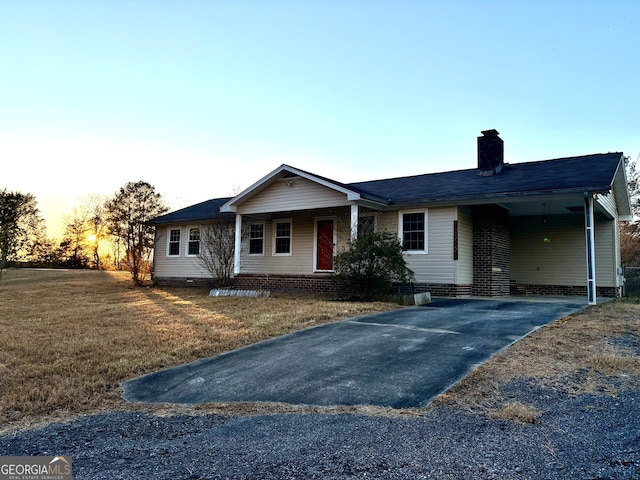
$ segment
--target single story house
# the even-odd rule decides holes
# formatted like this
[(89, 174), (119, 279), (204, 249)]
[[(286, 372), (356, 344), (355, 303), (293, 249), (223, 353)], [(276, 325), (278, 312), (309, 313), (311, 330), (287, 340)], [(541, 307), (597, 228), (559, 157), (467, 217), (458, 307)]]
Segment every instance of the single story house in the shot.
[(207, 277), (205, 271), (196, 267), (194, 235), (202, 221), (235, 221), (235, 281), (237, 288), (302, 291), (318, 294), (335, 294), (334, 255), (347, 247), (350, 239), (365, 231), (388, 231), (396, 233), (406, 249), (406, 259), (416, 278), (415, 289), (448, 296), (504, 296), (512, 294), (561, 295), (584, 295), (594, 304), (597, 296), (619, 296), (622, 285), (620, 258), (619, 221), (632, 219), (623, 153), (608, 153), (513, 164), (505, 163), (503, 141), (496, 130), (486, 130), (477, 140), (478, 149), (477, 168), (346, 184), (283, 164), (234, 197), (212, 200), (155, 218), (156, 232), (154, 279), (159, 282), (194, 281)]

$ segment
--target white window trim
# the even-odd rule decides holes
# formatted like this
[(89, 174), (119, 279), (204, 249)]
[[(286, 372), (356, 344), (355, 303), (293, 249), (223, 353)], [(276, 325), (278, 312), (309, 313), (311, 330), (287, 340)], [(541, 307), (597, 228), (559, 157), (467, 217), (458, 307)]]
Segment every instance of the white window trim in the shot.
[[(248, 227), (249, 232), (248, 237), (247, 254), (251, 256), (259, 257), (260, 256), (264, 256), (265, 248), (266, 244), (265, 239), (266, 241), (266, 227), (265, 222), (257, 222), (249, 222), (249, 229)], [(251, 225), (262, 225), (263, 229), (262, 244), (262, 253), (250, 253), (251, 233)], [(275, 244), (274, 247), (275, 250)]]
[(202, 248), (202, 230), (201, 226), (190, 226), (185, 230), (187, 230), (186, 235), (185, 256), (188, 257), (197, 257), (200, 255), (198, 254), (190, 254), (189, 251), (189, 245), (191, 241), (190, 238), (191, 234), (191, 230), (196, 229), (200, 230), (199, 250), (200, 252)]
[(424, 249), (418, 250), (407, 250), (404, 252), (412, 255), (415, 254), (420, 255), (424, 254), (428, 254), (428, 209), (414, 209), (410, 210), (400, 210), (398, 213), (398, 236), (402, 245), (403, 243), (403, 214), (424, 213)]
[[(272, 256), (292, 256), (293, 250), (293, 223), (291, 218), (284, 218), (282, 219), (274, 219), (272, 222)], [(290, 234), (289, 238), (290, 242), (289, 247), (289, 253), (276, 253), (277, 223), (290, 223)]]
[(334, 249), (333, 254), (335, 259), (337, 244), (337, 216), (324, 216), (322, 217), (315, 217), (314, 222), (314, 236), (313, 259), (313, 271), (322, 273), (335, 272), (335, 269), (327, 270), (321, 270), (317, 268), (317, 249), (318, 231), (317, 227), (318, 221), (327, 220), (333, 220), (333, 243)]
[[(167, 239), (166, 256), (169, 257), (173, 258), (180, 257), (181, 255), (181, 250), (180, 243), (182, 243), (182, 228), (180, 227), (177, 228), (173, 227), (168, 227), (167, 230)], [(171, 238), (171, 231), (174, 231), (172, 230), (177, 230), (180, 232), (178, 254), (171, 254), (170, 252)]]

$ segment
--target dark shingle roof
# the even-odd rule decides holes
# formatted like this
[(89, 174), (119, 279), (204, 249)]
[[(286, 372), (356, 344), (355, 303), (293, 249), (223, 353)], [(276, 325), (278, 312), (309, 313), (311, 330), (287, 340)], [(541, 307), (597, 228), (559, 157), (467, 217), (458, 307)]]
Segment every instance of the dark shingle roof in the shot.
[(346, 186), (362, 194), (385, 199), (385, 203), (394, 204), (447, 201), (554, 193), (564, 193), (608, 190), (612, 184), (617, 167), (622, 157), (622, 153), (607, 153), (542, 161), (513, 164), (507, 164), (497, 176), (481, 177), (477, 169), (472, 169), (371, 181), (352, 183)]
[[(358, 193), (364, 198), (390, 205), (447, 202), (533, 195), (607, 191), (611, 188), (617, 169), (622, 158), (622, 153), (607, 153), (515, 164), (506, 164), (498, 175), (482, 177), (477, 169), (471, 169), (352, 183), (346, 184), (300, 170), (299, 171), (332, 184)], [(221, 213), (219, 208), (233, 198), (233, 197), (213, 199), (172, 212), (149, 221), (153, 225), (196, 222), (217, 219), (234, 219), (235, 213)]]
[(230, 213), (220, 213), (220, 207), (232, 198), (228, 197), (225, 198), (218, 198), (205, 201), (152, 219), (148, 224), (155, 225), (187, 222), (205, 221), (217, 219), (234, 219), (236, 214)]

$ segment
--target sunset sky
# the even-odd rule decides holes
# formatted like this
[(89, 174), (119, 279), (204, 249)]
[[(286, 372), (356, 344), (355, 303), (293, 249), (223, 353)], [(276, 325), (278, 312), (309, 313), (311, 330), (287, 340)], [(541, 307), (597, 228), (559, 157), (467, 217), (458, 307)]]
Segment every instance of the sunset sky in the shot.
[(91, 194), (111, 195), (127, 181), (145, 180), (156, 187), (173, 209), (244, 189), (283, 163), (345, 182), (475, 167), (476, 138), (482, 130), (497, 128), (505, 142), (505, 161), (512, 163), (618, 150), (635, 159), (640, 155), (640, 3), (633, 0), (441, 1), (311, 0), (307, 1), (85, 0), (0, 0), (0, 187), (35, 195), (52, 234), (57, 234), (56, 224), (81, 197)]

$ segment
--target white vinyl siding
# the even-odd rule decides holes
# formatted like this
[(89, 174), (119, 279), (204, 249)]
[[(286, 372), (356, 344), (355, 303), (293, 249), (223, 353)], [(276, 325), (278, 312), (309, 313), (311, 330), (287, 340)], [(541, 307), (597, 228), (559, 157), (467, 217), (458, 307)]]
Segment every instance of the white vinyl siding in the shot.
[[(607, 214), (613, 218), (608, 228), (604, 227), (603, 235), (608, 232), (607, 238), (609, 238), (611, 249), (606, 245), (599, 245), (596, 241), (596, 254), (607, 258), (610, 254), (615, 267), (611, 273), (615, 279), (615, 286), (620, 286), (620, 277), (617, 270), (621, 265), (620, 234), (619, 227), (618, 206), (615, 195), (611, 192), (605, 194), (600, 194), (596, 196), (596, 203), (607, 212)], [(601, 274), (607, 276), (609, 272), (600, 270), (596, 257), (596, 268), (598, 276)], [(608, 262), (606, 265), (610, 265)]]
[[(620, 250), (620, 225), (618, 213), (618, 203), (614, 194), (610, 192), (606, 194), (601, 194), (596, 197), (596, 201), (613, 219), (610, 226), (612, 238), (613, 238), (613, 248), (611, 252), (602, 252), (601, 255), (611, 254), (611, 258), (613, 271), (612, 274), (615, 278), (615, 286), (617, 287), (621, 286), (621, 278), (618, 273), (618, 269), (622, 264), (622, 253)], [(596, 256), (596, 271), (598, 271), (598, 260)], [(598, 254), (597, 249), (595, 254)]]
[[(575, 286), (586, 285), (586, 252), (584, 222), (584, 215), (549, 216), (546, 223), (542, 223), (539, 217), (511, 217), (510, 252), (511, 250), (510, 269), (511, 280), (519, 284), (548, 285), (562, 285)], [(610, 287), (616, 284), (616, 267), (615, 252), (613, 246), (615, 241), (614, 222), (598, 215), (595, 222), (596, 286)]]
[(348, 205), (346, 195), (301, 177), (279, 179), (238, 206), (238, 213), (243, 215), (250, 214), (305, 210), (309, 209), (328, 208)]
[(397, 235), (398, 229), (398, 215), (397, 211), (392, 211), (390, 212), (384, 212), (379, 215), (377, 219), (377, 231), (382, 231), (391, 232)]
[(614, 221), (596, 217), (595, 226), (595, 243), (596, 265), (596, 286), (618, 286), (618, 281), (617, 268), (620, 263), (616, 255), (616, 248), (615, 250), (617, 228)]
[[(413, 254), (409, 251), (405, 254), (409, 268), (414, 272), (416, 283), (454, 284), (456, 280), (456, 263), (453, 259), (453, 222), (456, 218), (457, 207), (443, 207), (441, 208), (429, 208), (427, 216), (427, 234), (428, 254)], [(399, 211), (381, 213), (377, 220), (377, 230), (398, 233)], [(472, 283), (465, 280), (457, 280), (461, 284), (467, 284)]]
[(185, 255), (187, 247), (184, 244), (189, 242), (182, 242), (180, 255), (173, 256), (167, 255), (169, 246), (169, 240), (170, 230), (179, 229), (181, 239), (187, 239), (190, 230), (200, 226), (192, 225), (193, 226), (165, 227), (156, 227), (154, 254), (154, 275), (158, 277), (187, 278), (206, 278), (210, 276), (208, 272), (201, 265), (197, 255)]
[(606, 211), (609, 216), (613, 218), (617, 217), (617, 206), (615, 196), (611, 192), (604, 194), (599, 194), (595, 197), (596, 205), (599, 205), (602, 209)]
[(458, 259), (455, 268), (455, 283), (461, 285), (471, 285), (473, 282), (473, 219), (470, 207), (458, 207)]

